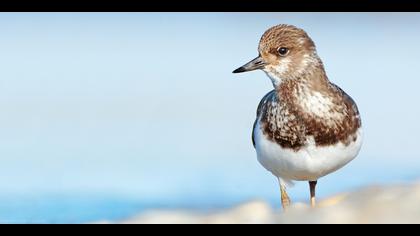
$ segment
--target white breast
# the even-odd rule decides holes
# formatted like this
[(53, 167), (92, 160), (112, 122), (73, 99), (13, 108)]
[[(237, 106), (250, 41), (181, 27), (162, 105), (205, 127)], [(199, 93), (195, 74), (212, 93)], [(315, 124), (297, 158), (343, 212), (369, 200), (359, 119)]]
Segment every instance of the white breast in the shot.
[(267, 139), (264, 135), (260, 127), (260, 122), (258, 121), (254, 131), (255, 148), (257, 153), (258, 161), (268, 170), (278, 177), (286, 181), (295, 180), (301, 180), (314, 181), (341, 168), (355, 158), (359, 152), (362, 144), (362, 130), (360, 127), (357, 132), (357, 140), (348, 144), (338, 143), (332, 146), (317, 147), (314, 140), (309, 140), (308, 144), (298, 151), (295, 151), (291, 149), (283, 148), (278, 144)]

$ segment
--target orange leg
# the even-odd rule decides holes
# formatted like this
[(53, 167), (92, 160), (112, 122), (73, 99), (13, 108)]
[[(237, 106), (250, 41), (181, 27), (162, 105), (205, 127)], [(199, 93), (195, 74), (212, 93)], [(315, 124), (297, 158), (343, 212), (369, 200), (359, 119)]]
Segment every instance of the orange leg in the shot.
[(290, 206), (291, 202), (291, 201), (288, 195), (286, 190), (286, 186), (283, 184), (282, 180), (279, 179), (280, 188), (281, 196), (281, 203), (284, 211), (286, 211), (289, 206)]

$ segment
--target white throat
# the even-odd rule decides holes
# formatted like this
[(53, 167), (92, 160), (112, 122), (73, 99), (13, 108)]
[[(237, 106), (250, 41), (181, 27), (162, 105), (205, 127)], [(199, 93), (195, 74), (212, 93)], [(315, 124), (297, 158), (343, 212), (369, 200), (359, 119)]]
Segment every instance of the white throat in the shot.
[(271, 80), (274, 87), (278, 87), (281, 83), (284, 80), (278, 75), (276, 74), (278, 73), (272, 73), (274, 72), (264, 70), (264, 71), (270, 79)]
[(281, 84), (281, 82), (285, 80), (286, 77), (285, 76), (289, 70), (290, 65), (291, 61), (289, 58), (285, 58), (277, 65), (269, 65), (264, 68), (264, 71), (271, 80), (273, 84), (274, 87), (276, 87)]

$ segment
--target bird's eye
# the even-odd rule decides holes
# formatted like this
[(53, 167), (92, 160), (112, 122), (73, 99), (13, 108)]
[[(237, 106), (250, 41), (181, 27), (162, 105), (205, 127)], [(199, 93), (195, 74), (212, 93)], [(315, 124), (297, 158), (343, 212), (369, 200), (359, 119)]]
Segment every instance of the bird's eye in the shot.
[(278, 50), (279, 55), (282, 56), (286, 56), (287, 55), (289, 51), (288, 48), (282, 47), (281, 46)]

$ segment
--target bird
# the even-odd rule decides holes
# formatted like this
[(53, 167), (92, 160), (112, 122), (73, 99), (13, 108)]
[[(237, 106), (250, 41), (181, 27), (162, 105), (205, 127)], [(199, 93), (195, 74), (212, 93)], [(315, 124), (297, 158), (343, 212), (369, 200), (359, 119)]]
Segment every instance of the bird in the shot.
[(359, 154), (363, 141), (363, 134), (361, 118), (358, 108), (354, 100), (338, 86), (331, 82), (327, 76), (324, 65), (317, 52), (314, 42), (304, 30), (290, 24), (281, 24), (269, 28), (261, 37), (258, 47), (259, 56), (232, 72), (239, 73), (257, 70), (263, 70), (271, 81), (274, 88), (263, 97), (258, 105), (256, 118), (252, 130), (252, 143), (256, 151), (258, 162), (276, 177), (280, 185), (281, 203), (284, 210), (289, 208), (291, 201), (287, 193), (287, 188), (293, 186), (295, 181), (307, 181), (309, 185), (311, 207), (316, 207), (316, 186), (319, 179), (338, 170), (354, 159)]

